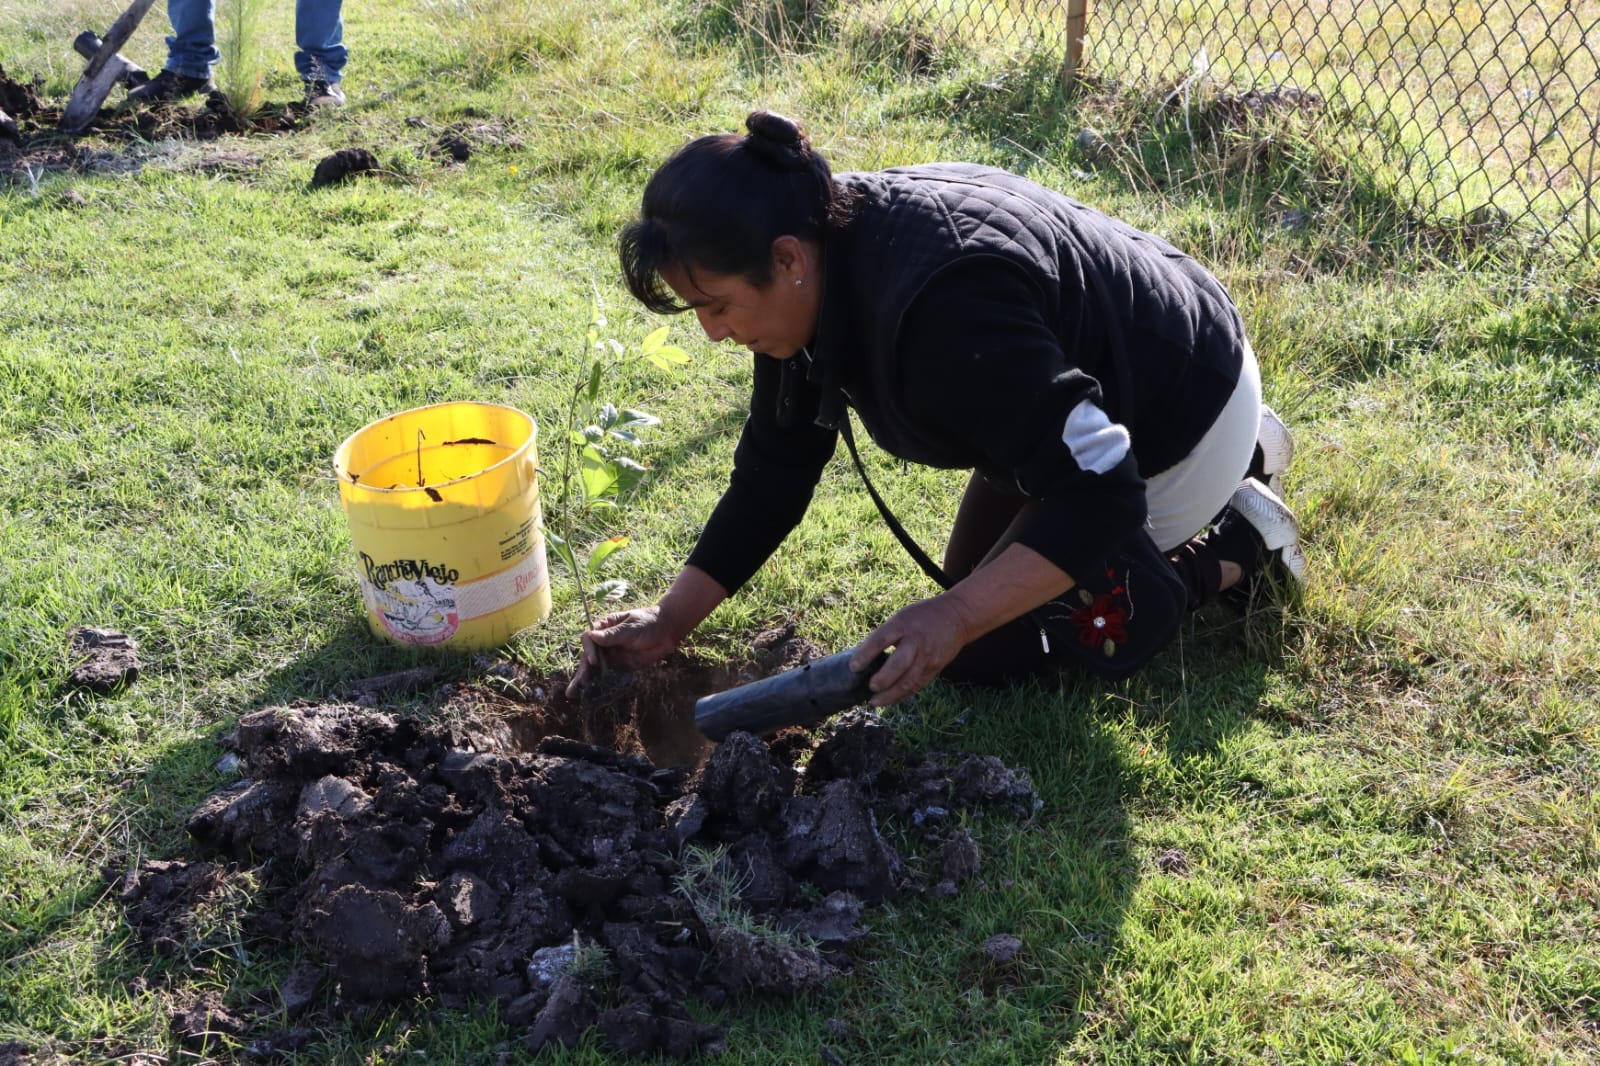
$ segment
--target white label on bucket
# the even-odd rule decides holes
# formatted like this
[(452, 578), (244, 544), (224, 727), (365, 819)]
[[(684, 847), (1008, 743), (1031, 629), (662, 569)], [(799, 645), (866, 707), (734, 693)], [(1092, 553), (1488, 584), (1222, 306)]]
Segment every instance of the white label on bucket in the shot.
[(370, 609), (376, 613), (390, 634), (400, 641), (416, 644), (435, 644), (446, 640), (458, 630), (461, 619), (457, 604), (457, 585), (437, 583), (430, 575), (416, 579), (391, 581), (381, 589), (362, 577), (363, 592)]
[(456, 595), (461, 618), (465, 620), (487, 616), (508, 608), (522, 601), (547, 581), (546, 557), (542, 551), (533, 553), (512, 568), (482, 579), (456, 586)]
[(546, 558), (542, 551), (532, 553), (515, 566), (479, 580), (461, 583), (437, 581), (431, 574), (421, 574), (405, 579), (390, 580), (380, 588), (364, 573), (361, 582), (365, 602), (395, 639), (405, 643), (431, 645), (445, 641), (455, 634), (463, 622), (494, 614), (520, 603), (548, 581)]

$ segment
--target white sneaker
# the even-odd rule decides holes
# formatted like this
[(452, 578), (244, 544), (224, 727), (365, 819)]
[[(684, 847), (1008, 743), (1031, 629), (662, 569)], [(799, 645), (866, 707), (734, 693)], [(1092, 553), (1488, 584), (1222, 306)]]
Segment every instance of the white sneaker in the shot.
[(1269, 406), (1262, 405), (1257, 444), (1263, 454), (1263, 473), (1268, 487), (1273, 494), (1282, 497), (1282, 475), (1291, 463), (1294, 452), (1293, 440), (1286, 426), (1275, 412)]
[(1256, 481), (1248, 479), (1241, 483), (1231, 496), (1228, 506), (1247, 522), (1260, 539), (1269, 559), (1274, 560), (1288, 573), (1297, 586), (1303, 586), (1307, 562), (1301, 546), (1298, 522), (1291, 510), (1273, 491)]

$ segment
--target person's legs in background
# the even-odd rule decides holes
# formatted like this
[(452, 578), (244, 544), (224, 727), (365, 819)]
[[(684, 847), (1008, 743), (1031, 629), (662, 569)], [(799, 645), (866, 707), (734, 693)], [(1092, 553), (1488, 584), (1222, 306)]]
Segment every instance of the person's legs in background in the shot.
[(150, 103), (177, 99), (212, 89), (210, 70), (221, 58), (215, 42), (214, 0), (168, 0), (167, 10), (173, 33), (167, 38), (168, 56), (164, 69), (153, 79), (129, 92), (128, 99), (134, 102)]
[(970, 477), (955, 519), (942, 566), (949, 580), (958, 582), (967, 576), (995, 552), (1003, 537), (1029, 499), (1017, 491), (994, 484), (975, 471)]
[(165, 69), (189, 78), (209, 79), (211, 69), (221, 58), (215, 42), (215, 0), (168, 0), (168, 15), (174, 33), (167, 38), (168, 56)]
[(348, 50), (342, 43), (342, 0), (296, 0), (296, 68), (306, 86), (307, 102), (315, 106), (343, 106), (345, 99), (341, 85), (342, 73), (348, 58)]

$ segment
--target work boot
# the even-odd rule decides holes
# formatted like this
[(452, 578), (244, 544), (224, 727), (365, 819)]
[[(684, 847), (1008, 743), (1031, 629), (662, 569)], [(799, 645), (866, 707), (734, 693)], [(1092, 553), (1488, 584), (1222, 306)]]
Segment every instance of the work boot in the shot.
[(1247, 476), (1266, 485), (1274, 495), (1281, 497), (1283, 492), (1282, 476), (1292, 461), (1294, 450), (1293, 440), (1286, 426), (1279, 417), (1270, 407), (1262, 405), (1258, 438)]
[(165, 102), (188, 97), (199, 93), (212, 91), (215, 87), (209, 78), (188, 76), (169, 70), (163, 70), (148, 82), (127, 92), (127, 100), (132, 103), (145, 104)]
[(339, 83), (322, 80), (314, 80), (306, 83), (305, 104), (314, 108), (326, 107), (341, 108), (346, 105), (346, 97)]

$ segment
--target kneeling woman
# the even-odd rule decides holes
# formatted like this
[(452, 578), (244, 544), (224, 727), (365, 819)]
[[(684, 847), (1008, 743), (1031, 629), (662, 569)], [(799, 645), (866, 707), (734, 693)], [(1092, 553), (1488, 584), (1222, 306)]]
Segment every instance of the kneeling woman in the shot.
[(754, 352), (752, 397), (728, 485), (678, 578), (656, 605), (606, 616), (586, 634), (574, 692), (604, 656), (629, 670), (661, 659), (756, 571), (800, 520), (841, 434), (851, 446), (850, 410), (882, 449), (909, 462), (973, 471), (945, 552), (939, 594), (907, 605), (864, 638), (851, 664), (858, 669), (892, 648), (871, 682), (875, 706), (906, 698), (935, 677), (994, 683), (1065, 665), (1120, 679), (1140, 667), (1171, 642), (1186, 611), (1274, 566), (1299, 582), (1304, 569), (1295, 520), (1272, 488), (1291, 454), (1288, 433), (1262, 404), (1259, 372), (1236, 308), (1216, 278), (1174, 247), (1061, 195), (996, 168), (945, 163), (836, 175), (795, 122), (766, 111), (748, 117), (748, 134), (703, 136), (676, 152), (646, 183), (640, 216), (620, 236), (621, 264), (632, 293), (661, 314), (693, 309), (711, 341), (729, 340)]

